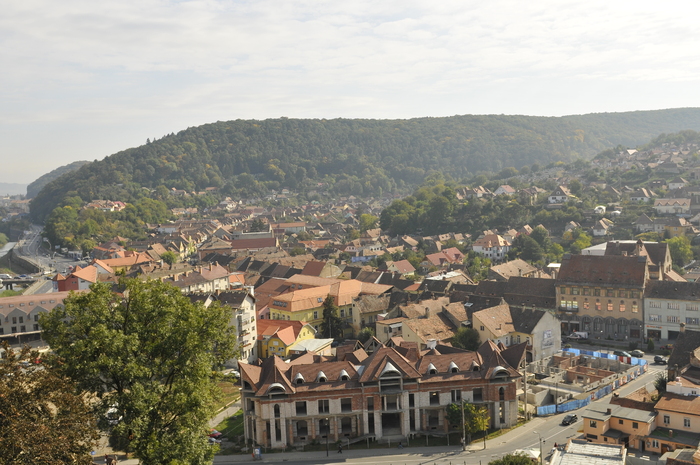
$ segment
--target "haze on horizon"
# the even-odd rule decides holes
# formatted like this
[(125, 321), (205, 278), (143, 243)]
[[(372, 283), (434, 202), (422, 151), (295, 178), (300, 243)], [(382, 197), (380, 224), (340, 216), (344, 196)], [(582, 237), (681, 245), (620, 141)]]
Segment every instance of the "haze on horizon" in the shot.
[(281, 116), (305, 118), (403, 118), (465, 114), (519, 114), (548, 116), (700, 106), (700, 31), (695, 20), (700, 6), (686, 2), (617, 1), (561, 2), (550, 0), (534, 2), (498, 1), (347, 1), (134, 0), (95, 2), (83, 0), (6, 2), (0, 20), (0, 136), (1, 182), (29, 183), (54, 168), (82, 159), (98, 159), (179, 130), (219, 120), (276, 118)]

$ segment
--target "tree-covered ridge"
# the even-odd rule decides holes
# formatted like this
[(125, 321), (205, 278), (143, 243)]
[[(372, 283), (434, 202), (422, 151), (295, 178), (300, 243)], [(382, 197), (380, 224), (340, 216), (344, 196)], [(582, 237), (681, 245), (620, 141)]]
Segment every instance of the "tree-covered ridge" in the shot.
[(464, 116), (402, 120), (300, 119), (240, 120), (214, 123), (188, 129), (142, 146), (126, 150), (67, 174), (45, 186), (32, 203), (33, 220), (43, 220), (67, 196), (78, 196), (85, 201), (103, 199), (130, 201), (139, 196), (142, 187), (153, 189), (162, 186), (193, 191), (212, 186), (221, 188), (226, 195), (256, 195), (280, 187), (303, 190), (316, 189), (318, 182), (327, 183), (336, 194), (376, 195), (397, 189), (409, 189), (421, 183), (426, 174), (436, 171), (450, 174), (454, 179), (464, 179), (482, 171), (498, 171), (506, 167), (590, 157), (606, 148), (620, 144), (636, 146), (661, 133), (690, 128), (700, 129), (700, 109), (675, 109), (655, 111), (556, 117), (509, 116), (504, 115)]
[(91, 162), (83, 160), (81, 161), (77, 161), (57, 168), (41, 176), (27, 186), (27, 198), (32, 198), (36, 196), (46, 184), (69, 172), (75, 171), (84, 165)]

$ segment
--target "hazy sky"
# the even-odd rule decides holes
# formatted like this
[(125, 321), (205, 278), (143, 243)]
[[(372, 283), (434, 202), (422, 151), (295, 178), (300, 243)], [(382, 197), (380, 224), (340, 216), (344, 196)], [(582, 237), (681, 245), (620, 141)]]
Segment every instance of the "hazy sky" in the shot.
[(303, 1), (35, 0), (3, 1), (0, 25), (0, 182), (30, 182), (52, 169), (75, 160), (93, 160), (185, 128), (219, 120), (272, 118), (282, 116), (308, 118), (402, 118), (464, 114), (496, 114), (559, 115), (700, 106), (700, 28), (697, 23), (698, 3), (627, 0), (552, 1), (444, 0)]

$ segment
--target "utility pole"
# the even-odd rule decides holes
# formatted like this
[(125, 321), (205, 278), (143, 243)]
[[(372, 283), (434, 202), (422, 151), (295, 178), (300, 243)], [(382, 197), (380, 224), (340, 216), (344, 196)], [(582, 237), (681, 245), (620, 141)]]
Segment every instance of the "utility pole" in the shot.
[(461, 407), (461, 413), (462, 431), (463, 435), (462, 436), (462, 450), (465, 451), (466, 449), (466, 437), (465, 439), (466, 434), (465, 429), (466, 429), (465, 424), (464, 403), (464, 399), (460, 399)]

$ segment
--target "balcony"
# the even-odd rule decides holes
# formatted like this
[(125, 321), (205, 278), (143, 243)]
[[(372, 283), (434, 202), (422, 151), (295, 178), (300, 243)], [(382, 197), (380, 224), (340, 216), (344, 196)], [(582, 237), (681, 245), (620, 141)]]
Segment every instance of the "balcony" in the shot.
[(559, 311), (563, 312), (572, 313), (576, 313), (580, 310), (577, 308), (572, 308), (564, 306), (559, 306)]

